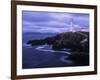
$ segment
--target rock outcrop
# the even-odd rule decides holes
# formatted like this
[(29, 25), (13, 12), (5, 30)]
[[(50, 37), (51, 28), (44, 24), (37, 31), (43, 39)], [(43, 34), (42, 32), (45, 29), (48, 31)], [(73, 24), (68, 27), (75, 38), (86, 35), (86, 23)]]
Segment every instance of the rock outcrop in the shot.
[(70, 49), (73, 51), (75, 51), (82, 52), (80, 51), (85, 52), (89, 52), (89, 32), (73, 32), (75, 33), (71, 32), (66, 32), (58, 34), (56, 36), (48, 37), (44, 39), (36, 40), (31, 40), (27, 42), (27, 44), (31, 44), (32, 46), (37, 45), (44, 45), (45, 44), (52, 45), (52, 49), (55, 50)]

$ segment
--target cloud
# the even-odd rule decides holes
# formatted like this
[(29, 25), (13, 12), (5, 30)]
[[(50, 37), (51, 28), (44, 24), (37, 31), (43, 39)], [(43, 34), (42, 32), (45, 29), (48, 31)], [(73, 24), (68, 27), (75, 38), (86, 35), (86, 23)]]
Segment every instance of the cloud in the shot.
[(22, 12), (23, 18), (22, 16), (23, 20), (31, 22), (44, 22), (47, 21), (45, 22), (50, 21), (54, 19), (48, 15), (50, 14), (42, 12), (30, 11), (24, 11)]
[(51, 12), (41, 12), (27, 11), (23, 11), (22, 16), (23, 28), (23, 32), (33, 32), (48, 33), (59, 33), (69, 31), (70, 27), (70, 23), (72, 18), (73, 20), (73, 25), (79, 27), (84, 27), (88, 29), (89, 27), (89, 14), (72, 13), (67, 13), (63, 12), (65, 13)]

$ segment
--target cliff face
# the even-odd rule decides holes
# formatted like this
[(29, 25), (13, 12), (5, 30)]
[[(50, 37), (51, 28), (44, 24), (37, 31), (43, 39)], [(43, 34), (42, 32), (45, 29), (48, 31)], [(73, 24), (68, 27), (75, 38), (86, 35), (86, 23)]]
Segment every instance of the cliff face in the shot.
[(52, 45), (52, 49), (55, 50), (70, 49), (73, 51), (79, 51), (88, 52), (89, 50), (89, 32), (73, 32), (75, 33), (69, 32), (65, 32), (60, 34), (59, 34), (55, 36), (44, 38), (46, 39), (36, 40), (32, 40), (28, 41), (27, 45), (28, 44), (32, 44), (32, 46), (37, 45), (41, 45), (45, 44)]

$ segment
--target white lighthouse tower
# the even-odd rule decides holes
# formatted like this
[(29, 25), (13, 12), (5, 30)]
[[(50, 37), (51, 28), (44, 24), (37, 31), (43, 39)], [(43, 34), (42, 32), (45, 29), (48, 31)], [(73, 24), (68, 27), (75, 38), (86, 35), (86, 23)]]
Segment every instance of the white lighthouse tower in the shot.
[(73, 20), (73, 18), (71, 18), (70, 23), (70, 32), (75, 32)]

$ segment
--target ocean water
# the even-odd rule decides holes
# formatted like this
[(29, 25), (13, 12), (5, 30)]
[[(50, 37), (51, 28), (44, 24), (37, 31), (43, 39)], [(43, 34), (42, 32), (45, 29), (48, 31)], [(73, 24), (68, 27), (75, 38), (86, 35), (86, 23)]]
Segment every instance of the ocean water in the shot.
[(55, 67), (63, 67), (67, 66), (65, 67), (72, 66), (79, 66), (83, 65), (84, 66), (90, 64), (85, 61), (85, 65), (84, 62), (79, 62), (79, 63), (70, 59), (69, 56), (70, 56), (70, 52), (65, 52), (67, 53), (63, 52), (61, 52), (57, 51), (59, 52), (51, 51), (52, 50), (48, 51), (47, 51), (45, 47), (45, 50), (42, 50), (36, 49), (41, 46), (32, 46), (27, 44), (28, 41), (30, 40), (39, 39), (43, 39), (49, 36), (53, 36), (57, 34), (47, 34), (33, 33), (23, 33), (22, 37), (23, 36), (22, 44), (23, 42), (22, 47), (22, 67), (23, 69), (34, 68), (40, 68)]

